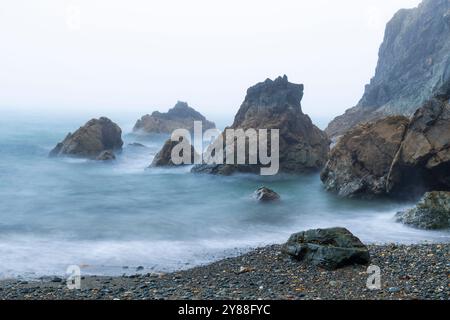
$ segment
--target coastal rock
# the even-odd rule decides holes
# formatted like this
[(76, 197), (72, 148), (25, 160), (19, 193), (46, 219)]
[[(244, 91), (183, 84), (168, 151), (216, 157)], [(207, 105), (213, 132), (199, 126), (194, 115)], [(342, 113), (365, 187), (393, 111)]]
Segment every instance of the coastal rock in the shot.
[(136, 133), (142, 133), (147, 134), (151, 133), (170, 134), (177, 129), (186, 129), (192, 132), (194, 129), (194, 121), (201, 121), (203, 130), (206, 130), (215, 128), (215, 124), (213, 122), (209, 121), (201, 114), (194, 109), (188, 106), (187, 102), (178, 102), (175, 106), (166, 113), (163, 113), (156, 111), (150, 115), (146, 115), (136, 122), (133, 131)]
[(96, 159), (96, 160), (101, 161), (109, 161), (117, 159), (114, 153), (108, 150), (105, 151), (101, 152), (99, 156)]
[(110, 151), (121, 150), (123, 143), (121, 136), (122, 135), (122, 131), (119, 126), (106, 117), (102, 117), (99, 119), (93, 119), (88, 122), (82, 127), (72, 134), (70, 132), (64, 140), (55, 147), (50, 153), (50, 157), (67, 156), (80, 157), (84, 158), (95, 159), (104, 151)]
[(450, 192), (430, 192), (425, 194), (425, 195), (415, 208), (410, 209), (403, 212), (399, 212), (396, 216), (396, 221), (422, 229), (441, 229), (450, 228)]
[(321, 174), (321, 178), (327, 190), (336, 192), (341, 196), (346, 197), (358, 195), (378, 195), (386, 193), (386, 183), (392, 162), (399, 148), (408, 125), (408, 119), (400, 116), (393, 116), (374, 122), (364, 124), (358, 126), (341, 137), (330, 153), (330, 158)]
[(450, 190), (450, 105), (448, 99), (450, 93), (450, 89), (448, 91), (429, 101), (414, 114), (400, 148), (395, 157), (389, 174), (387, 186), (388, 192), (394, 194), (412, 194), (410, 195), (422, 194), (427, 191), (440, 190)]
[(298, 260), (313, 264), (328, 270), (333, 270), (344, 267), (349, 265), (360, 264), (364, 265), (370, 263), (370, 255), (367, 247), (361, 241), (345, 228), (331, 228), (329, 229), (322, 229), (310, 230), (294, 234), (290, 238), (283, 248), (283, 252), (293, 257)]
[(450, 25), (449, 13), (450, 0), (424, 0), (417, 8), (399, 10), (387, 25), (384, 39), (379, 51), (379, 58), (375, 75), (365, 89), (363, 97), (355, 107), (348, 110), (342, 115), (333, 120), (325, 130), (330, 137), (340, 136), (358, 124), (382, 118), (388, 115), (399, 115), (410, 116), (428, 100), (437, 94), (438, 90), (450, 79)]
[(140, 143), (135, 142), (133, 143), (128, 144), (128, 146), (140, 148), (147, 148), (146, 146)]
[(262, 187), (255, 191), (255, 196), (258, 201), (265, 202), (269, 202), (276, 201), (280, 200), (280, 196), (274, 191), (266, 187)]
[[(172, 150), (176, 147), (181, 143), (189, 143), (184, 141), (184, 138), (182, 138), (178, 141), (173, 141), (170, 139), (165, 142), (162, 148), (155, 157), (152, 162), (151, 167), (170, 167), (179, 166), (176, 164), (172, 161)], [(178, 165), (188, 165), (194, 163), (195, 158), (199, 156), (196, 152), (193, 146), (189, 144), (190, 150), (190, 163), (184, 163)], [(183, 151), (184, 150), (180, 150), (179, 154), (181, 158), (184, 156)]]
[[(274, 80), (269, 79), (248, 89), (245, 99), (234, 119), (234, 123), (228, 129), (241, 130), (256, 129), (279, 129), (279, 158), (280, 172), (300, 173), (320, 170), (327, 160), (330, 142), (326, 134), (315, 126), (309, 117), (302, 112), (301, 105), (304, 87), (303, 85), (290, 83), (285, 75)], [(228, 175), (235, 172), (252, 173), (257, 173), (263, 165), (258, 160), (258, 164), (232, 165), (223, 164), (213, 165), (201, 165), (194, 167), (193, 172), (199, 172)], [(224, 152), (225, 157), (230, 146), (225, 145)], [(249, 148), (246, 148), (246, 159), (249, 159)], [(226, 130), (222, 140), (227, 141)]]

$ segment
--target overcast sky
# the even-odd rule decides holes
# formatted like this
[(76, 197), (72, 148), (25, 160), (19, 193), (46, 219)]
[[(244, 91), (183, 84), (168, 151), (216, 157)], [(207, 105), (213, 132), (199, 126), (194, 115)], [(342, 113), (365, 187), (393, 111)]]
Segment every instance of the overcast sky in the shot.
[(291, 82), (305, 84), (304, 111), (314, 117), (331, 117), (356, 104), (375, 69), (378, 49), (383, 37), (385, 25), (397, 10), (417, 6), (420, 0), (224, 0), (220, 1), (196, 0), (5, 0), (0, 2), (0, 108), (13, 108), (21, 112), (26, 109), (66, 112), (93, 110), (103, 113), (134, 110), (147, 113), (157, 109), (164, 111), (173, 106), (177, 100), (185, 101), (211, 118), (234, 115), (243, 100), (248, 87), (265, 79), (287, 74)]

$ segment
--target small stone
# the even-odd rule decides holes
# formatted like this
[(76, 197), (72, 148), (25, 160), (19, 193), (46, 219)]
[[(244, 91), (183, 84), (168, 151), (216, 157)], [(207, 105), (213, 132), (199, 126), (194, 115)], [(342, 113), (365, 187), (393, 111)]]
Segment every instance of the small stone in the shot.
[(391, 293), (396, 293), (400, 291), (400, 288), (396, 287), (391, 287), (387, 290)]

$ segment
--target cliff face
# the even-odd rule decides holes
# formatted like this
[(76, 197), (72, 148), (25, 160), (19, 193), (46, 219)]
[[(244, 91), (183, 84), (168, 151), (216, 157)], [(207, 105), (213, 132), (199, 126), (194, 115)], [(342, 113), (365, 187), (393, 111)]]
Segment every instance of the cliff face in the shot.
[(194, 126), (194, 121), (201, 121), (204, 130), (215, 128), (215, 124), (213, 122), (209, 121), (201, 114), (194, 109), (188, 106), (187, 102), (178, 102), (175, 106), (166, 113), (162, 113), (157, 111), (153, 112), (152, 115), (146, 115), (136, 122), (133, 131), (140, 133), (156, 133), (169, 134), (178, 129), (186, 129), (193, 132)]
[(387, 25), (384, 40), (379, 51), (379, 58), (375, 75), (365, 89), (365, 93), (357, 105), (332, 121), (326, 130), (329, 136), (337, 136), (342, 134), (359, 123), (381, 118), (387, 115), (401, 115), (410, 116), (426, 101), (437, 94), (442, 87), (448, 85), (450, 78), (450, 0), (424, 0), (417, 8), (400, 10)]

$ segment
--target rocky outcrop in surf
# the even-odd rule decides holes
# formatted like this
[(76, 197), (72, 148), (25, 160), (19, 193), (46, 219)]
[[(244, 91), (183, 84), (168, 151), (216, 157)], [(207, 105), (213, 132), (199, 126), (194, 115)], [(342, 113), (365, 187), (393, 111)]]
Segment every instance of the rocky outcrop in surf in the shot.
[(215, 128), (215, 124), (207, 119), (201, 114), (194, 109), (188, 106), (187, 102), (178, 102), (175, 106), (166, 113), (163, 113), (156, 111), (150, 115), (146, 115), (136, 122), (133, 131), (136, 133), (151, 134), (149, 133), (170, 134), (177, 129), (186, 129), (192, 132), (194, 129), (194, 121), (198, 121), (202, 122), (203, 130), (206, 130)]
[(255, 192), (255, 198), (260, 202), (272, 202), (280, 200), (280, 198), (279, 194), (272, 190), (266, 187), (259, 187)]
[(326, 129), (327, 134), (331, 137), (341, 135), (358, 124), (382, 118), (388, 115), (399, 115), (410, 116), (428, 100), (437, 94), (444, 85), (450, 81), (450, 0), (424, 0), (417, 8), (398, 11), (387, 25), (384, 40), (379, 51), (379, 58), (375, 75), (365, 89), (364, 95), (357, 105), (332, 121)]
[(397, 152), (398, 151), (409, 122), (407, 118), (398, 116), (394, 116), (374, 122), (360, 125), (343, 136), (331, 151), (330, 158), (321, 174), (321, 178), (327, 190), (336, 192), (341, 196), (346, 197), (358, 195), (377, 195), (386, 193), (386, 184), (392, 162)]
[(425, 194), (425, 195), (417, 205), (417, 206), (411, 209), (401, 212), (396, 215), (396, 221), (421, 229), (432, 229), (430, 230), (450, 228), (450, 192), (430, 192)]
[(426, 191), (441, 190), (450, 190), (450, 114), (449, 91), (445, 94), (441, 95), (429, 101), (414, 114), (400, 148), (393, 162), (387, 182), (387, 191), (390, 193), (400, 193), (404, 194), (413, 192), (421, 194)]
[[(178, 141), (173, 141), (170, 139), (165, 142), (161, 150), (157, 153), (150, 166), (151, 167), (173, 167), (177, 166), (184, 165), (194, 164), (196, 157), (199, 157), (194, 148), (188, 141), (184, 141), (185, 138), (182, 138)], [(177, 163), (172, 157), (172, 152), (177, 152), (177, 156), (184, 161), (181, 163)], [(189, 154), (184, 155), (184, 150), (190, 150)], [(179, 148), (179, 150), (174, 151), (174, 148)], [(186, 144), (184, 149), (182, 148), (184, 143)]]
[[(228, 129), (239, 130), (258, 129), (279, 129), (279, 166), (281, 172), (299, 173), (320, 170), (327, 160), (330, 142), (326, 134), (314, 125), (309, 117), (302, 112), (301, 103), (304, 88), (302, 84), (290, 83), (285, 75), (274, 80), (269, 79), (248, 89), (245, 99), (235, 117), (234, 123)], [(206, 165), (201, 165), (194, 167), (193, 171), (228, 175), (236, 172), (255, 173), (263, 166), (258, 158), (258, 163), (253, 165), (248, 164), (232, 165), (228, 164)], [(225, 157), (230, 146), (225, 145), (224, 150)], [(226, 130), (222, 139), (227, 142)], [(246, 149), (246, 160), (249, 156), (249, 148)]]
[(437, 190), (445, 191), (450, 190), (450, 107), (449, 98), (450, 89), (446, 89), (415, 112), (414, 116), (409, 120), (403, 117), (391, 117), (371, 123), (361, 125), (345, 134), (338, 142), (330, 154), (330, 159), (322, 173), (321, 177), (327, 189), (337, 192), (342, 196), (391, 194), (410, 197), (421, 195), (425, 192)]
[(66, 156), (86, 158), (95, 160), (99, 157), (105, 158), (105, 151), (112, 153), (115, 151), (120, 151), (123, 145), (122, 136), (122, 131), (119, 126), (106, 117), (102, 117), (98, 119), (93, 119), (89, 121), (83, 126), (73, 133), (69, 133), (63, 141), (57, 144), (57, 146), (48, 154), (52, 157)]

